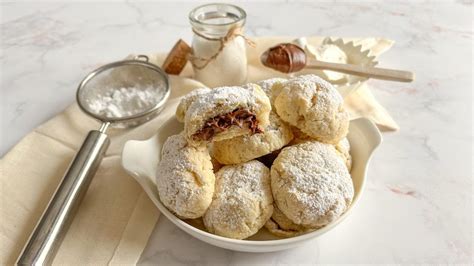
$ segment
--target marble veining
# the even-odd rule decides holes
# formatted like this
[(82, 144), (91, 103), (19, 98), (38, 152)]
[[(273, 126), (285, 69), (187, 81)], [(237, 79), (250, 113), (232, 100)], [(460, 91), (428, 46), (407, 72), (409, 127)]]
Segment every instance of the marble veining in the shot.
[[(472, 107), (473, 5), (471, 0), (430, 2), (422, 1), (350, 1), (342, 3), (338, 1), (311, 2), (310, 1), (241, 2), (240, 4), (248, 13), (247, 34), (251, 36), (276, 35), (301, 36), (313, 35), (336, 36), (378, 36), (396, 40), (394, 47), (378, 59), (381, 66), (413, 70), (417, 74), (416, 82), (407, 84), (378, 81), (369, 81), (374, 94), (400, 124), (401, 131), (384, 134), (384, 143), (376, 153), (370, 167), (367, 186), (358, 206), (349, 218), (332, 231), (301, 247), (277, 253), (253, 254), (234, 252), (207, 245), (182, 232), (163, 217), (158, 222), (139, 264), (182, 265), (246, 265), (362, 263), (472, 263), (473, 254), (472, 239)], [(191, 32), (186, 15), (198, 2), (163, 2), (112, 1), (96, 3), (90, 1), (76, 2), (35, 2), (11, 1), (1, 3), (0, 98), (1, 126), (0, 154), (4, 154), (27, 133), (74, 102), (76, 85), (86, 73), (104, 63), (121, 59), (131, 53), (149, 53), (169, 50), (177, 39), (191, 40)]]

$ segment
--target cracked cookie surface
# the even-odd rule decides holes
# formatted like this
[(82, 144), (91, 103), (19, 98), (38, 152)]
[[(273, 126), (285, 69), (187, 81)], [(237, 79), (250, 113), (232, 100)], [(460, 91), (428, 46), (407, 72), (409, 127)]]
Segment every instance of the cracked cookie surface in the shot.
[(205, 212), (211, 203), (214, 190), (215, 180), (215, 176), (213, 172), (213, 167), (209, 153), (205, 146), (194, 147), (189, 145), (182, 134), (178, 134), (169, 137), (163, 145), (161, 159), (158, 166), (156, 181), (160, 200), (171, 211), (181, 218), (190, 219), (201, 217)]
[(214, 142), (211, 149), (211, 153), (213, 157), (223, 164), (235, 164), (249, 161), (251, 160), (268, 154), (283, 147), (291, 141), (293, 137), (292, 131), (289, 125), (284, 122), (272, 111), (270, 114), (270, 124), (266, 127), (262, 133), (241, 136), (226, 140)]
[(315, 75), (302, 75), (285, 82), (283, 88), (276, 98), (274, 103), (277, 114), (285, 121), (299, 129), (310, 137), (322, 142), (335, 144), (347, 135), (349, 123), (349, 116), (343, 107), (343, 100), (338, 91), (329, 83)]
[(269, 98), (272, 106), (274, 105), (274, 101), (281, 91), (285, 82), (287, 81), (287, 79), (281, 78), (273, 78), (269, 79), (263, 80), (257, 82), (258, 86), (259, 85)]
[(347, 168), (344, 163), (339, 157), (333, 145), (313, 141), (299, 144), (284, 148), (275, 160), (271, 169), (271, 185), (274, 198), (276, 204), (283, 214), (296, 224), (309, 228), (317, 228), (325, 225), (333, 221), (343, 214), (351, 203), (354, 195), (354, 190), (352, 180)]
[[(333, 146), (336, 148), (337, 153), (344, 162), (346, 166), (349, 171), (350, 172), (352, 168), (352, 157), (350, 153), (350, 143), (347, 137), (345, 137)], [(289, 144), (289, 146), (298, 144), (306, 142), (316, 141), (316, 140), (310, 137), (297, 128), (292, 126), (292, 130), (294, 137)]]
[(185, 95), (180, 101), (180, 102), (177, 107), (175, 115), (178, 121), (184, 123), (185, 117), (187, 110), (192, 103), (198, 98), (205, 94), (210, 92), (212, 90), (208, 88), (198, 88)]
[(237, 239), (244, 239), (253, 235), (262, 227), (272, 214), (273, 210), (273, 201), (270, 183), (270, 172), (268, 168), (260, 162), (254, 160), (249, 162), (235, 165), (230, 165), (222, 167), (216, 174), (216, 188), (212, 202), (203, 218), (204, 224), (209, 232), (222, 236)]
[(350, 153), (350, 143), (347, 138), (348, 137), (345, 137), (335, 145), (335, 147), (338, 153), (345, 163), (347, 168), (349, 171), (350, 172), (352, 168), (352, 157)]
[[(269, 99), (259, 86), (255, 84), (248, 84), (243, 86), (227, 87), (222, 87), (211, 89), (209, 93), (204, 93), (194, 99), (187, 109), (184, 119), (185, 136), (190, 144), (197, 145), (231, 138), (242, 135), (257, 133), (269, 124), (269, 115), (271, 108)], [(235, 114), (233, 120), (231, 114)]]
[(273, 213), (271, 217), (265, 224), (265, 228), (271, 233), (277, 236), (286, 238), (291, 237), (297, 236), (308, 233), (317, 229), (313, 229), (307, 228), (301, 225), (296, 224), (283, 214), (279, 208), (274, 204), (274, 209)]

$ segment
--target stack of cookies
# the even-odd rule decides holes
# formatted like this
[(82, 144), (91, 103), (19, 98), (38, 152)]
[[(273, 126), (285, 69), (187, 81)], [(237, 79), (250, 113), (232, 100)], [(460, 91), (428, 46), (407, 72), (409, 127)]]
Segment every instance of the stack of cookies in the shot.
[(157, 183), (160, 200), (172, 212), (182, 219), (194, 219), (202, 217), (205, 227), (210, 233), (236, 239), (244, 239), (256, 234), (263, 226), (279, 237), (290, 237), (306, 233), (327, 225), (343, 214), (352, 202), (354, 191), (350, 174), (351, 160), (349, 143), (346, 138), (349, 124), (348, 115), (343, 108), (343, 100), (335, 88), (329, 83), (314, 75), (304, 75), (290, 79), (272, 79), (237, 87), (204, 88), (195, 90), (182, 99), (176, 111), (176, 118), (184, 124), (184, 131), (168, 138), (164, 145), (157, 175)]

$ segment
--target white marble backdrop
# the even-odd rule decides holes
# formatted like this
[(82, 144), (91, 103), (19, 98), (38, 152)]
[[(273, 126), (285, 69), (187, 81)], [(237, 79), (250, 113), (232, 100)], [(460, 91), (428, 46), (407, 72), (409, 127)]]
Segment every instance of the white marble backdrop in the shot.
[[(427, 2), (414, 1), (393, 3), (389, 1), (308, 2), (260, 1), (238, 3), (248, 11), (247, 33), (252, 36), (281, 35), (379, 36), (397, 40), (394, 48), (380, 58), (381, 66), (406, 69), (416, 72), (417, 80), (410, 84), (370, 81), (374, 93), (401, 126), (400, 132), (384, 134), (385, 141), (377, 152), (370, 168), (368, 184), (359, 205), (349, 218), (334, 230), (300, 248), (278, 253), (256, 254), (239, 253), (216, 248), (194, 239), (179, 230), (162, 217), (159, 221), (141, 260), (143, 264), (177, 265), (194, 264), (304, 264), (329, 263), (472, 263), (472, 197), (473, 193), (472, 144), (472, 111), (473, 11), (472, 0)], [(197, 2), (73, 2), (18, 1), (10, 2), (1, 1), (1, 78), (0, 102), (1, 122), (0, 151), (2, 155), (26, 134), (73, 102), (76, 86), (85, 74), (101, 64), (120, 59), (130, 53), (147, 53), (168, 50), (179, 37), (190, 41), (191, 34), (186, 15)]]

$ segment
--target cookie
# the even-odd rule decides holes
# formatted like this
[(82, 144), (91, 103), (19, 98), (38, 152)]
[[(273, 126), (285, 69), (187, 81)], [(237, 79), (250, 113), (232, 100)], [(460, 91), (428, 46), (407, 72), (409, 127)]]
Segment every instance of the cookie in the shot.
[(189, 145), (182, 133), (168, 137), (163, 146), (161, 160), (158, 165), (157, 176), (156, 181), (160, 200), (169, 210), (181, 218), (188, 219), (192, 219), (202, 217), (211, 203), (214, 191), (215, 177), (209, 153), (205, 146), (195, 147)]
[[(352, 166), (352, 158), (350, 154), (350, 144), (346, 136), (335, 145), (334, 145), (339, 156), (344, 162), (350, 173)], [(316, 140), (310, 137), (297, 128), (296, 127), (292, 127), (292, 132), (294, 136), (293, 140), (290, 141), (289, 146), (298, 144), (306, 142), (316, 141)]]
[(336, 144), (335, 147), (338, 154), (343, 160), (346, 166), (350, 173), (352, 166), (352, 157), (350, 153), (350, 144), (347, 138), (344, 138)]
[(273, 200), (270, 185), (270, 172), (268, 168), (258, 161), (254, 160), (249, 162), (241, 164), (225, 166), (218, 171), (216, 175), (216, 188), (212, 203), (203, 218), (206, 229), (211, 233), (230, 238), (239, 239), (245, 239), (257, 233), (259, 229), (263, 227), (266, 221), (271, 217), (273, 210)]
[(243, 87), (221, 87), (212, 89), (209, 93), (205, 93), (195, 99), (186, 111), (184, 123), (185, 136), (191, 144), (196, 145), (213, 141), (218, 141), (244, 135), (259, 133), (269, 124), (269, 115), (271, 108), (270, 102), (268, 98), (259, 86), (255, 84), (249, 84)]
[(298, 144), (309, 141), (314, 141), (315, 139), (302, 132), (301, 130), (296, 127), (293, 126), (291, 127), (294, 138), (292, 140), (289, 144), (289, 146)]
[(186, 112), (190, 105), (199, 97), (204, 94), (208, 93), (212, 90), (208, 88), (199, 88), (194, 90), (182, 97), (179, 104), (178, 104), (175, 115), (178, 121), (184, 123), (184, 120)]
[(273, 213), (271, 217), (265, 224), (265, 228), (271, 233), (277, 236), (286, 238), (300, 235), (316, 230), (314, 229), (310, 229), (305, 227), (301, 225), (296, 224), (293, 222), (280, 211), (274, 203), (274, 208)]
[(304, 133), (313, 138), (319, 141), (327, 143), (336, 144), (347, 135), (349, 123), (349, 116), (343, 107), (343, 99), (335, 88), (329, 83), (315, 75), (303, 75), (298, 77), (291, 79), (285, 83), (282, 90), (276, 98), (274, 103), (277, 114), (281, 117), (281, 119), (298, 128)]
[(318, 228), (327, 224), (333, 221), (343, 214), (351, 203), (354, 195), (354, 190), (351, 177), (344, 163), (339, 157), (333, 145), (312, 141), (290, 146), (283, 149), (273, 163), (271, 170), (271, 183), (274, 199), (276, 204), (283, 214), (296, 224), (301, 225), (307, 228)]
[(264, 132), (251, 135), (245, 135), (221, 141), (214, 142), (212, 145), (211, 152), (213, 158), (214, 158), (223, 164), (235, 164), (249, 161), (259, 157), (263, 156), (281, 148), (287, 144), (292, 140), (293, 136), (290, 126), (283, 122), (274, 112), (270, 112), (270, 123), (264, 130)]
[(281, 91), (285, 82), (287, 81), (287, 79), (281, 78), (273, 78), (271, 79), (263, 80), (256, 83), (259, 85), (269, 98), (272, 105), (273, 106), (275, 100)]

